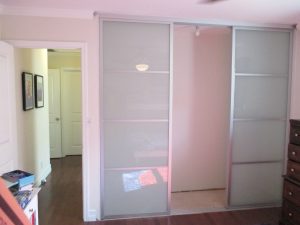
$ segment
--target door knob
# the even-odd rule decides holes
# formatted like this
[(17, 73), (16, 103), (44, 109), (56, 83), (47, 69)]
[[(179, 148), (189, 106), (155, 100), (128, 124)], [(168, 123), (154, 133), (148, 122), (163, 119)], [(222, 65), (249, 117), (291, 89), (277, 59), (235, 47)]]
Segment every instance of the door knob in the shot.
[(57, 117), (55, 120), (58, 121), (61, 119)]

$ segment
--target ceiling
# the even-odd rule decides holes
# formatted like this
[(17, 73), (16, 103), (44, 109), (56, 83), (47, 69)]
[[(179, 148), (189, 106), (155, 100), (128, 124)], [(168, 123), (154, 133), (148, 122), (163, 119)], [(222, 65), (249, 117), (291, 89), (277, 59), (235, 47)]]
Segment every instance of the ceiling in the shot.
[(232, 22), (249, 23), (286, 24), (298, 24), (300, 21), (300, 0), (225, 0), (215, 3), (205, 4), (200, 2), (206, 0), (0, 0), (0, 4), (2, 4), (4, 9), (10, 9), (16, 7), (23, 10), (32, 10), (32, 8), (42, 10), (56, 9), (65, 10), (69, 9), (89, 11), (92, 12), (96, 11), (113, 14), (165, 17), (180, 19), (195, 20), (207, 20)]

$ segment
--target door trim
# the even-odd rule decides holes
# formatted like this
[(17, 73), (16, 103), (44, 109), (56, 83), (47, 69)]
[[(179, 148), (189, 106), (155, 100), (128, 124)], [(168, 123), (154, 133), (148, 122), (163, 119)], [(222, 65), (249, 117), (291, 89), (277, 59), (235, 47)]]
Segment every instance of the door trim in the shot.
[(169, 92), (169, 118), (168, 123), (169, 121), (169, 134), (168, 139), (169, 137), (169, 145), (168, 152), (169, 150), (168, 165), (168, 183), (167, 204), (168, 202), (167, 209), (170, 216), (171, 214), (171, 205), (172, 179), (172, 157), (173, 153), (172, 149), (173, 137), (173, 93), (174, 73), (173, 69), (174, 63), (174, 47), (173, 49), (174, 43), (174, 23), (170, 23), (169, 26), (170, 35), (169, 39), (170, 43), (170, 67)]
[(89, 167), (88, 169), (89, 161), (89, 156), (90, 148), (88, 140), (89, 132), (89, 128), (91, 121), (89, 115), (89, 108), (88, 80), (88, 47), (86, 42), (66, 42), (44, 41), (36, 41), (14, 40), (4, 40), (14, 47), (19, 48), (47, 48), (54, 49), (52, 48), (65, 49), (72, 49), (76, 48), (81, 50), (81, 70), (82, 74), (81, 78), (82, 92), (82, 137), (82, 172), (83, 204), (83, 221), (94, 221), (98, 218), (94, 210), (89, 208), (90, 204), (89, 193)]

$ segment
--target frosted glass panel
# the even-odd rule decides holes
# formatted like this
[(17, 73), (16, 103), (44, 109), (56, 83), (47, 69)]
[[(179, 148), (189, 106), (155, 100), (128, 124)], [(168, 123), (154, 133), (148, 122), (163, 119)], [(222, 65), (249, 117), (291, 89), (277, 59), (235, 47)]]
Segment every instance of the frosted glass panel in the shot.
[(131, 23), (119, 22), (104, 22), (103, 30), (104, 52), (104, 70), (127, 70), (131, 71), (136, 69), (136, 64), (148, 64), (151, 71), (170, 71), (170, 59), (170, 46), (169, 41), (170, 37), (169, 26), (164, 24)]
[(167, 212), (167, 176), (168, 172), (166, 167), (160, 167), (152, 170), (135, 170), (113, 171), (105, 171), (105, 181), (104, 179), (105, 186), (104, 193), (105, 197), (104, 204), (104, 213), (106, 216), (121, 215), (130, 215), (150, 213), (156, 213)]
[(285, 148), (285, 133), (286, 121), (234, 121), (233, 128), (233, 139), (232, 162), (253, 162), (266, 161), (283, 160), (283, 152)]
[(234, 117), (237, 118), (286, 118), (287, 104), (287, 100), (288, 78), (276, 77), (278, 78), (266, 77), (257, 77), (236, 77), (235, 90), (235, 98)]
[(127, 167), (156, 166), (167, 166), (168, 162), (168, 122), (146, 123), (131, 123), (125, 122), (121, 123), (111, 122), (106, 122), (104, 128), (104, 148), (106, 149), (105, 160), (105, 168)]
[(232, 192), (230, 201), (232, 206), (244, 205), (255, 204), (265, 204), (280, 203), (282, 196), (282, 163), (269, 163), (267, 164), (257, 164), (237, 165), (233, 165), (232, 171), (231, 188)]
[(282, 31), (247, 30), (237, 29), (235, 32), (235, 74), (234, 85), (232, 129), (231, 182), (229, 203), (231, 206), (265, 204), (279, 203), (281, 199), (282, 179), (282, 172), (286, 139), (286, 121), (287, 115), (289, 71), (290, 45), (290, 32)]
[(105, 73), (104, 76), (104, 119), (168, 119), (169, 111), (169, 74), (154, 74), (132, 73)]
[(237, 30), (236, 33), (236, 50), (235, 48), (236, 56), (235, 61), (237, 73), (253, 73), (276, 74), (288, 74), (289, 68), (289, 56), (290, 40), (290, 36), (289, 32), (267, 31), (239, 30)]
[[(170, 25), (164, 24), (157, 24), (118, 22), (103, 22), (103, 102), (102, 138), (103, 148), (102, 156), (104, 161), (103, 165), (104, 173), (102, 180), (104, 181), (103, 214), (104, 218), (123, 216), (157, 213), (167, 213), (168, 194), (169, 125), (170, 62)], [(145, 64), (149, 66), (148, 70), (141, 72), (136, 69), (137, 64)]]

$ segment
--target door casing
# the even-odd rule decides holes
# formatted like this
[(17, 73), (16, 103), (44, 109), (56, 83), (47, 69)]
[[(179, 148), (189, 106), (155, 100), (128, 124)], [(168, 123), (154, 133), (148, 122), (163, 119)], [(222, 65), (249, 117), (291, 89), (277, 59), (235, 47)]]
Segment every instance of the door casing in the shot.
[(86, 42), (67, 42), (45, 41), (37, 41), (15, 40), (4, 40), (14, 47), (19, 48), (33, 48), (62, 49), (80, 49), (81, 53), (81, 66), (82, 76), (81, 78), (82, 94), (82, 141), (83, 146), (82, 153), (82, 177), (83, 199), (83, 217), (84, 221), (95, 221), (99, 217), (94, 209), (90, 209), (89, 202), (90, 202), (89, 195), (89, 190), (90, 186), (89, 181), (89, 170), (88, 165), (90, 164), (89, 155), (90, 150), (89, 147), (89, 137), (88, 139), (89, 127), (91, 121), (89, 117), (88, 110), (89, 105), (88, 104), (89, 100), (88, 89), (88, 64), (87, 66), (88, 58), (88, 47)]

